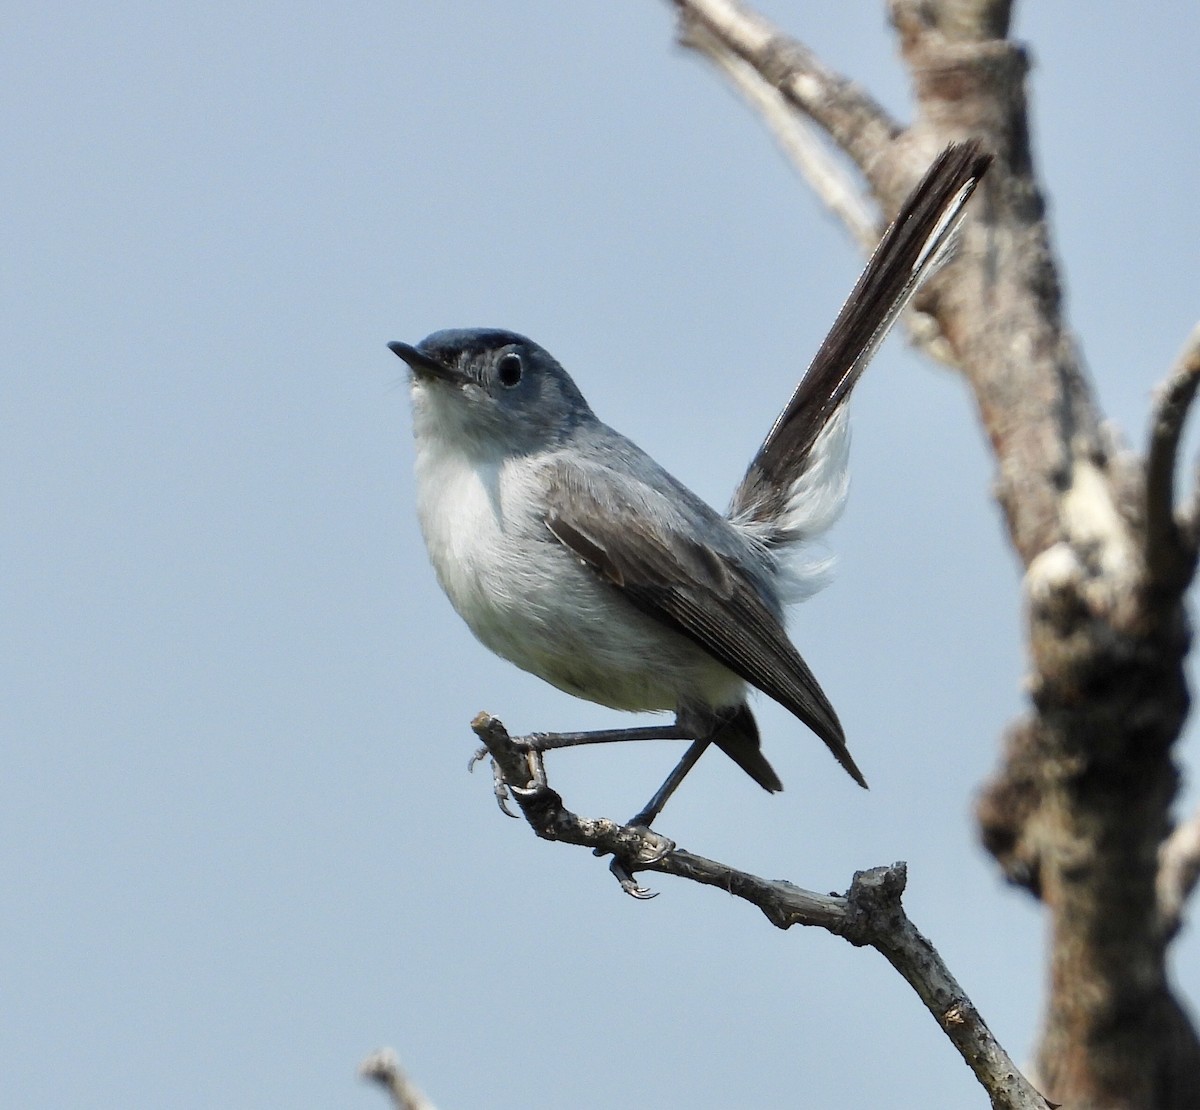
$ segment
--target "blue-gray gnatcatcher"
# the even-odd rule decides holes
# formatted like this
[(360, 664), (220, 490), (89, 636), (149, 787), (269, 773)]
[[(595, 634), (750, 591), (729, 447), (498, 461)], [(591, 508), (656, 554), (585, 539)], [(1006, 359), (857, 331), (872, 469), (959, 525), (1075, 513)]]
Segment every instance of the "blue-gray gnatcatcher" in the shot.
[(675, 725), (525, 738), (538, 749), (617, 739), (684, 738), (694, 742), (669, 779), (632, 823), (649, 824), (707, 746), (714, 743), (769, 792), (782, 784), (761, 751), (758, 729), (746, 701), (749, 684), (779, 702), (818, 735), (857, 783), (867, 785), (849, 752), (835, 711), (783, 629), (784, 607), (819, 589), (819, 567), (803, 560), (802, 547), (836, 520), (845, 497), (848, 438), (844, 402), (872, 355), (919, 285), (946, 257), (966, 204), (992, 159), (974, 141), (946, 147), (901, 207), (805, 375), (755, 457), (722, 517), (628, 440), (598, 420), (565, 370), (542, 347), (510, 331), (484, 329), (437, 331), (415, 346), (389, 344), (411, 368), (419, 518), (431, 561), (444, 592), (479, 640), (495, 653), (575, 696), (625, 711), (674, 711)]

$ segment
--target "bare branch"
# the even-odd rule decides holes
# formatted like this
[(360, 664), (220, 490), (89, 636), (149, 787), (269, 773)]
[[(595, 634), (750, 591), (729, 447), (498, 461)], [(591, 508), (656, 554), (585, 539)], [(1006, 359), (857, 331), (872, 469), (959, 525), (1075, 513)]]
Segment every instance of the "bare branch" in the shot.
[(1157, 397), (1152, 421), (1146, 469), (1146, 517), (1145, 552), (1148, 568), (1154, 582), (1165, 588), (1178, 591), (1186, 587), (1195, 571), (1197, 528), (1194, 504), (1190, 511), (1190, 518), (1177, 519), (1175, 508), (1175, 474), (1178, 452), (1186, 417), (1200, 382), (1200, 324), (1190, 335)]
[(782, 33), (769, 21), (733, 0), (673, 0), (679, 12), (681, 41), (688, 43), (702, 33), (721, 43), (726, 52), (743, 60), (786, 99), (826, 130), (837, 145), (846, 151), (869, 179), (881, 152), (901, 130), (881, 105), (855, 83), (825, 67), (806, 46)]
[(1048, 1103), (1019, 1072), (931, 944), (908, 919), (901, 901), (906, 882), (906, 864), (900, 863), (856, 873), (845, 896), (818, 894), (780, 880), (771, 881), (679, 849), (664, 837), (648, 829), (620, 825), (610, 820), (579, 817), (565, 808), (561, 796), (548, 785), (540, 755), (517, 748), (498, 719), (481, 712), (471, 726), (496, 761), (526, 819), (539, 837), (594, 848), (598, 854), (616, 854), (629, 872), (653, 871), (719, 888), (754, 905), (779, 929), (802, 925), (819, 926), (857, 946), (869, 946), (880, 952), (913, 988), (987, 1091), (994, 1107), (1010, 1110), (1046, 1110)]
[(1184, 906), (1200, 881), (1200, 808), (1188, 820), (1180, 824), (1160, 847), (1156, 893), (1163, 934), (1166, 939), (1174, 937), (1182, 926)]
[(812, 126), (775, 87), (767, 82), (756, 69), (730, 50), (706, 25), (695, 20), (683, 21), (680, 31), (681, 44), (707, 57), (761, 117), (784, 154), (800, 176), (807, 181), (821, 202), (845, 225), (861, 248), (869, 253), (877, 243), (880, 229), (867, 198), (855, 185), (824, 143), (819, 139)]
[(999, 160), (965, 227), (955, 275), (930, 284), (917, 308), (928, 314), (914, 338), (940, 360), (960, 367), (971, 385), (998, 464), (997, 494), (1008, 518), (1014, 544), (1025, 564), (1064, 535), (1059, 503), (1075, 458), (1098, 457), (1098, 413), (1073, 342), (1061, 319), (1059, 288), (1029, 147), (1024, 83), (1029, 61), (1020, 46), (995, 36), (1007, 29), (1008, 0), (969, 0), (965, 3), (890, 0), (919, 110), (918, 122), (904, 129), (859, 86), (825, 66), (810, 50), (734, 0), (672, 0), (680, 16), (682, 41), (706, 38), (754, 70), (760, 79), (814, 121), (859, 168), (885, 216), (893, 212), (935, 153), (946, 141), (977, 135)]
[[(815, 125), (753, 67), (733, 51), (704, 24), (692, 18), (681, 20), (679, 42), (705, 56), (761, 118), (786, 158), (823, 204), (847, 229), (860, 248), (869, 256), (877, 245), (881, 227), (877, 204), (853, 181), (831, 147), (818, 134)], [(917, 308), (905, 315), (911, 342), (935, 360), (954, 364), (953, 352), (948, 350), (937, 321)]]
[(396, 1110), (436, 1110), (435, 1106), (410, 1082), (400, 1067), (396, 1052), (388, 1047), (370, 1054), (360, 1065), (358, 1071), (361, 1077), (378, 1083), (388, 1094)]

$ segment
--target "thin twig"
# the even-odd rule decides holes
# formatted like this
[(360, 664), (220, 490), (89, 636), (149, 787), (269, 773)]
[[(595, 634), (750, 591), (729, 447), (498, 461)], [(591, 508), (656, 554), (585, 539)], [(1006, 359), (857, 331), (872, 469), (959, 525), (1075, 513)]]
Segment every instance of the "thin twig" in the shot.
[[(730, 3), (677, 2), (680, 13), (677, 38), (681, 45), (704, 56), (760, 116), (786, 158), (830, 212), (845, 226), (867, 256), (877, 245), (882, 225), (871, 191), (859, 187), (817, 129), (824, 128), (841, 153), (854, 157), (874, 190), (884, 194), (883, 179), (891, 180), (901, 167), (900, 160), (885, 153), (900, 127), (848, 79), (825, 68), (802, 43), (787, 37), (756, 14)], [(911, 343), (937, 361), (957, 366), (955, 354), (947, 344), (937, 320), (915, 306), (905, 317)], [(883, 145), (872, 148), (863, 142), (862, 126)], [(899, 183), (906, 190), (914, 180), (901, 173)]]
[(781, 150), (797, 172), (809, 185), (822, 203), (845, 225), (860, 247), (870, 253), (878, 241), (880, 230), (867, 199), (818, 136), (814, 128), (774, 86), (765, 81), (756, 69), (730, 50), (706, 25), (695, 20), (681, 22), (680, 43), (702, 54), (718, 69), (758, 114), (771, 132)]
[(435, 1106), (411, 1083), (399, 1065), (397, 1054), (391, 1048), (384, 1048), (373, 1053), (363, 1060), (358, 1070), (361, 1077), (378, 1083), (388, 1094), (396, 1110), (436, 1110)]
[(1148, 568), (1155, 583), (1168, 589), (1183, 590), (1191, 579), (1196, 563), (1197, 523), (1195, 502), (1185, 514), (1175, 515), (1175, 473), (1182, 432), (1190, 406), (1200, 385), (1200, 324), (1189, 336), (1168, 377), (1158, 394), (1152, 420), (1146, 470), (1146, 522), (1145, 549)]
[(838, 147), (844, 149), (870, 180), (881, 150), (902, 130), (882, 106), (855, 83), (825, 67), (806, 46), (782, 33), (772, 23), (733, 0), (673, 0), (681, 21), (680, 40), (687, 41), (697, 33), (690, 25), (698, 24), (724, 45), (728, 52), (744, 60), (786, 99), (827, 131)]
[(913, 988), (989, 1094), (993, 1106), (1007, 1110), (1046, 1110), (1048, 1104), (1017, 1069), (931, 944), (908, 919), (901, 901), (906, 882), (906, 864), (900, 863), (856, 873), (845, 896), (818, 894), (785, 881), (766, 879), (678, 849), (666, 838), (648, 829), (621, 825), (608, 819), (583, 818), (567, 810), (560, 795), (549, 787), (540, 755), (516, 748), (500, 720), (481, 712), (471, 725), (499, 766), (518, 805), (539, 838), (584, 846), (620, 856), (627, 872), (652, 871), (716, 887), (754, 905), (779, 929), (803, 925), (819, 926), (857, 946), (869, 946), (880, 952)]
[(1184, 908), (1188, 899), (1200, 882), (1200, 808), (1189, 819), (1179, 825), (1160, 847), (1156, 890), (1158, 906), (1164, 937), (1169, 939), (1177, 934), (1183, 923)]

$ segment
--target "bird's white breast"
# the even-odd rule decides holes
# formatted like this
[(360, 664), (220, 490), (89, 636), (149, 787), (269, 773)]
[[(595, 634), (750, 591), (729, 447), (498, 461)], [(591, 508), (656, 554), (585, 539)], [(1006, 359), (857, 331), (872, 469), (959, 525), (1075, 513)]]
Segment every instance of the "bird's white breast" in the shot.
[(418, 426), (417, 448), (418, 513), (429, 556), (444, 592), (476, 636), (492, 651), (571, 694), (623, 710), (671, 710), (691, 691), (698, 702), (735, 705), (744, 695), (744, 683), (688, 640), (639, 612), (554, 539), (544, 523), (536, 464), (521, 456), (466, 452), (447, 446), (447, 436), (421, 434)]

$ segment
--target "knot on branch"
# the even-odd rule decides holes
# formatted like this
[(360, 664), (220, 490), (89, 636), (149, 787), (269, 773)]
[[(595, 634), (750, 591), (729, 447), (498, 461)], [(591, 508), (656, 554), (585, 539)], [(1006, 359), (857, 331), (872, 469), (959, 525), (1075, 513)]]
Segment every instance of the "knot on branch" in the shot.
[(1029, 565), (1024, 584), (1028, 607), (1029, 635), (1033, 666), (1029, 692), (1040, 708), (1054, 703), (1073, 704), (1086, 697), (1100, 675), (1111, 673), (1117, 661), (1128, 655), (1129, 647), (1111, 626), (1117, 610), (1110, 594), (1120, 588), (1116, 582), (1106, 579), (1095, 560), (1087, 557), (1079, 544), (1063, 539), (1036, 556)]
[(1015, 723), (1006, 736), (1002, 761), (1003, 770), (986, 783), (976, 803), (976, 816), (983, 846), (997, 861), (1007, 882), (1028, 890), (1036, 899), (1041, 897), (1041, 848), (1037, 823), (1033, 820), (1041, 805), (1042, 785), (1037, 723), (1028, 716)]
[(813, 67), (813, 55), (804, 45), (783, 34), (774, 34), (767, 38), (758, 55), (756, 68), (765, 81), (779, 88), (795, 77), (804, 75)]
[(1071, 545), (1065, 541), (1059, 541), (1036, 556), (1030, 564), (1025, 577), (1025, 587), (1030, 607), (1031, 619), (1046, 622), (1060, 632), (1065, 632), (1086, 615), (1087, 610), (1080, 595), (1087, 573)]
[(901, 900), (907, 883), (907, 866), (903, 860), (889, 865), (856, 872), (846, 895), (847, 913), (844, 935), (855, 946), (878, 945), (881, 937), (895, 934), (899, 923), (906, 919)]

